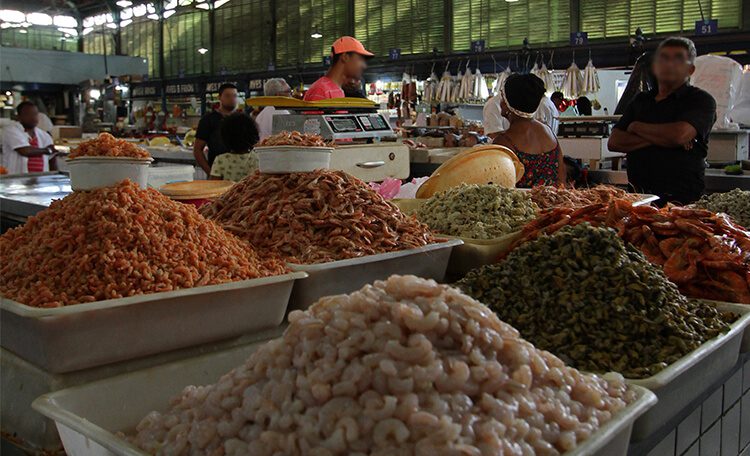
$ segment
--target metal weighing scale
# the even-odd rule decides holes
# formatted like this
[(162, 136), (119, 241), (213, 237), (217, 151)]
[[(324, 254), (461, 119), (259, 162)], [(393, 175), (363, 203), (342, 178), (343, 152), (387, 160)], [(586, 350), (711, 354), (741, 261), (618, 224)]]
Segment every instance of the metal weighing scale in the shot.
[(364, 139), (390, 137), (396, 136), (387, 120), (379, 113), (348, 114), (335, 114), (298, 112), (288, 115), (277, 115), (273, 117), (273, 133), (284, 131), (298, 131), (304, 133), (317, 134), (328, 140), (357, 139)]
[[(331, 169), (340, 169), (367, 182), (381, 181), (388, 177), (404, 179), (410, 175), (409, 154), (408, 147), (398, 142), (380, 142), (380, 138), (395, 138), (396, 134), (385, 117), (377, 112), (378, 105), (367, 99), (355, 98), (345, 98), (308, 102), (287, 97), (259, 97), (246, 100), (249, 106), (272, 106), (292, 113), (274, 115), (272, 132), (293, 131), (321, 135), (324, 139), (339, 142), (331, 157)], [(377, 140), (372, 144), (362, 143), (371, 139)]]

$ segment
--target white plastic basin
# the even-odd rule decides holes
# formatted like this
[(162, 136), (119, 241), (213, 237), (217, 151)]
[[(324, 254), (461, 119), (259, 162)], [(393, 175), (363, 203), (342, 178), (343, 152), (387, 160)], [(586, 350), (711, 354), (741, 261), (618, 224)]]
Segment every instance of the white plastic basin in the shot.
[(274, 146), (257, 147), (254, 149), (258, 155), (260, 173), (275, 174), (280, 174), (300, 172), (309, 172), (319, 169), (329, 169), (333, 148), (323, 147)]
[(149, 173), (149, 167), (153, 158), (139, 159), (124, 157), (80, 157), (66, 160), (70, 172), (71, 186), (74, 191), (85, 191), (112, 186), (126, 179), (138, 184), (141, 188), (146, 189), (148, 185)]

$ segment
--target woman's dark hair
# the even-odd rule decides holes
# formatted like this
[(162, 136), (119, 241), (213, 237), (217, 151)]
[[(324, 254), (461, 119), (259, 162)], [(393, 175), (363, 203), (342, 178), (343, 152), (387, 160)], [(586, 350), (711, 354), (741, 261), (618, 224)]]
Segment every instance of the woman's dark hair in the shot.
[(576, 104), (578, 111), (579, 115), (586, 116), (592, 116), (592, 103), (587, 97), (583, 96), (578, 98)]
[(229, 151), (236, 152), (244, 152), (250, 150), (259, 140), (259, 134), (255, 121), (246, 114), (242, 113), (234, 113), (224, 118), (221, 123), (220, 130), (222, 141)]
[(506, 80), (504, 88), (506, 99), (506, 103), (511, 107), (519, 111), (526, 113), (534, 113), (538, 108), (540, 103), (546, 92), (544, 82), (537, 76), (530, 74), (511, 74)]

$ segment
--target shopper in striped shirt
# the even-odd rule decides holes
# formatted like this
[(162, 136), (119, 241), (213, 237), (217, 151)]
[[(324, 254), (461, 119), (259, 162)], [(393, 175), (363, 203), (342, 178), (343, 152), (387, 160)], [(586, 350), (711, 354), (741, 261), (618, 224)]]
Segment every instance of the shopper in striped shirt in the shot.
[(35, 173), (49, 171), (51, 162), (54, 170), (54, 158), (56, 153), (51, 136), (38, 127), (38, 108), (32, 102), (24, 101), (16, 107), (18, 121), (3, 129), (2, 148), (2, 165), (12, 174)]

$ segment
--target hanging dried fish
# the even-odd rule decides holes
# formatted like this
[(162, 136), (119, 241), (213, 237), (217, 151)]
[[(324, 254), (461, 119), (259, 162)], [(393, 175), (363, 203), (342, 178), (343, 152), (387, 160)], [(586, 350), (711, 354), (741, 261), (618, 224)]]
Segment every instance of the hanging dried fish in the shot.
[(552, 73), (547, 67), (545, 63), (543, 63), (540, 69), (541, 76), (540, 76), (544, 83), (545, 87), (548, 92), (554, 91), (555, 87)]
[(581, 71), (574, 61), (566, 71), (565, 76), (562, 86), (562, 92), (566, 98), (577, 98), (581, 92), (583, 85), (583, 79)]
[(600, 84), (597, 71), (593, 64), (592, 60), (590, 58), (584, 70), (583, 79), (583, 84), (582, 93), (593, 94), (598, 92), (600, 88)]

